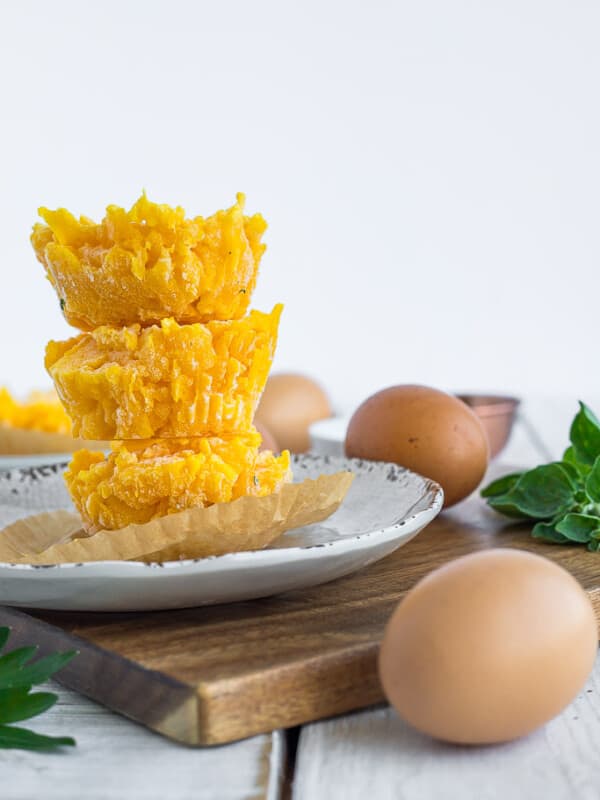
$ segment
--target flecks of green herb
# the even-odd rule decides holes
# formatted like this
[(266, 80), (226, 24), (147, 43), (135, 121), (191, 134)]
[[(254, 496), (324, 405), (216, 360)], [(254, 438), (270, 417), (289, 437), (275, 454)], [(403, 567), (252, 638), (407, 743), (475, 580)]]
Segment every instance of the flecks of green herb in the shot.
[[(61, 669), (76, 655), (75, 651), (50, 655), (34, 661), (38, 648), (33, 646), (15, 649), (0, 656), (0, 749), (12, 748), (30, 750), (45, 750), (67, 745), (75, 745), (75, 740), (70, 737), (50, 737), (35, 733), (27, 729), (13, 726), (12, 723), (26, 720), (38, 715), (52, 707), (58, 699), (56, 694), (48, 692), (31, 692), (32, 686), (44, 683), (55, 673)], [(9, 640), (10, 631), (8, 627), (0, 627), (0, 652)]]
[(524, 472), (507, 475), (489, 484), (481, 493), (491, 507), (504, 515), (525, 520), (536, 520), (531, 536), (560, 544), (585, 544), (591, 552), (600, 550), (600, 421), (584, 403), (580, 402), (580, 409), (574, 419), (570, 429), (570, 445), (565, 452), (561, 461), (553, 462)]

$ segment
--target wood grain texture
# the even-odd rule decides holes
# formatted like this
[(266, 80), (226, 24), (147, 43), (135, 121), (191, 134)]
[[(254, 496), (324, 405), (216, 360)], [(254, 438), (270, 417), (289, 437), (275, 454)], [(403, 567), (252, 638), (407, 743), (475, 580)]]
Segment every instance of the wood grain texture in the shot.
[(73, 735), (77, 741), (76, 748), (65, 748), (61, 753), (37, 753), (0, 750), (1, 796), (4, 800), (74, 800), (79, 797), (88, 800), (233, 800), (280, 800), (285, 754), (284, 734), (280, 732), (256, 737), (221, 748), (210, 748), (200, 751), (172, 743), (114, 714), (90, 700), (54, 684), (46, 687), (59, 693), (59, 702), (51, 711), (27, 723), (28, 727), (49, 735)]
[(594, 672), (583, 691), (561, 715), (533, 734), (521, 740), (497, 746), (475, 747), (454, 746), (434, 741), (410, 728), (388, 707), (304, 726), (300, 736), (292, 798), (296, 800), (428, 800), (472, 800), (530, 800), (541, 798), (548, 800), (597, 800), (600, 783), (600, 761), (597, 756), (600, 744), (600, 656)]
[(384, 625), (396, 604), (416, 581), (432, 569), (464, 553), (496, 546), (518, 547), (545, 555), (569, 569), (590, 593), (596, 612), (600, 613), (600, 558), (579, 547), (561, 547), (531, 540), (527, 526), (510, 526), (475, 497), (442, 515), (413, 541), (382, 561), (351, 576), (320, 587), (290, 593), (275, 598), (217, 607), (141, 614), (30, 614), (6, 608), (0, 610), (0, 622), (12, 624), (16, 643), (39, 642), (43, 651), (76, 646), (81, 653), (60, 675), (61, 682), (172, 738), (192, 744), (215, 744), (368, 706), (383, 699), (376, 672), (376, 657)]

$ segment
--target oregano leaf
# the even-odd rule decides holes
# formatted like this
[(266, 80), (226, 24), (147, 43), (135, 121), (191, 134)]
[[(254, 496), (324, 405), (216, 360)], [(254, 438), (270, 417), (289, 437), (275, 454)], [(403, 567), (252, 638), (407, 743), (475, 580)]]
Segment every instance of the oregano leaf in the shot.
[(562, 468), (558, 462), (537, 467), (523, 474), (510, 491), (503, 495), (503, 500), (528, 517), (536, 519), (550, 519), (567, 511), (574, 501), (575, 491), (571, 478)]
[(565, 536), (571, 541), (581, 543), (588, 543), (595, 531), (600, 529), (600, 518), (591, 515), (576, 513), (568, 513), (555, 526), (557, 531)]
[(580, 402), (580, 410), (574, 419), (570, 431), (570, 439), (577, 461), (592, 466), (600, 454), (600, 421), (590, 409), (582, 402)]
[(585, 486), (586, 493), (592, 502), (596, 503), (600, 503), (600, 455), (594, 463), (594, 464), (586, 479)]
[(561, 463), (565, 464), (569, 464), (576, 469), (580, 476), (586, 477), (590, 470), (590, 466), (579, 461), (577, 459), (573, 446), (569, 446), (564, 452)]
[(561, 461), (542, 465), (522, 473), (512, 473), (494, 481), (482, 490), (481, 495), (486, 498), (488, 505), (506, 516), (536, 521), (531, 532), (533, 537), (561, 544), (585, 544), (591, 552), (600, 552), (600, 421), (586, 404), (580, 401), (580, 407), (571, 425), (570, 432), (571, 445), (565, 450)]
[(559, 544), (566, 544), (569, 540), (562, 533), (557, 532), (553, 523), (538, 522), (534, 526), (531, 533), (532, 537)]
[(503, 495), (512, 489), (524, 472), (508, 474), (496, 480), (491, 483), (481, 491), (481, 496), (487, 498)]

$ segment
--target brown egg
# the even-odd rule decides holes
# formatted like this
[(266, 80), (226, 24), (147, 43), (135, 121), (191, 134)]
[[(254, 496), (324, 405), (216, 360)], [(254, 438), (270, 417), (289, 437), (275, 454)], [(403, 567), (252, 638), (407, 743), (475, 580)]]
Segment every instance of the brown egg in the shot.
[(598, 636), (594, 612), (589, 598), (571, 574), (548, 559), (521, 550), (495, 549), (460, 557), (426, 576), (408, 593), (388, 622), (379, 657), (379, 674), (385, 694), (401, 716), (419, 730), (434, 737), (456, 743), (477, 744), (500, 742), (523, 736), (554, 717), (577, 696), (592, 669), (597, 654)]
[(267, 450), (274, 452), (279, 452), (279, 447), (273, 435), (265, 425), (259, 421), (255, 421), (255, 427), (261, 435), (262, 441), (259, 449), (262, 451)]
[(486, 471), (489, 454), (488, 441), (481, 421), (467, 405), (455, 397), (428, 387), (403, 384), (385, 389), (371, 396), (356, 411), (350, 421), (346, 437), (345, 448), (347, 456), (375, 460), (395, 462), (439, 483), (444, 491), (446, 508), (466, 497), (478, 486)]
[(256, 418), (258, 422), (265, 425), (272, 433), (280, 447), (297, 453), (304, 452), (309, 448), (309, 427), (313, 422), (331, 416), (331, 408), (327, 396), (321, 387), (311, 379), (303, 375), (282, 373), (270, 376), (256, 412)]

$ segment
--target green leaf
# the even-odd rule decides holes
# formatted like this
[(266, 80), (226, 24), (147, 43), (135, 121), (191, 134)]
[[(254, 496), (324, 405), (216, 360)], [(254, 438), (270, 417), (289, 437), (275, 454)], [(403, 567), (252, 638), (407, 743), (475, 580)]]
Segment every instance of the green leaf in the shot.
[(585, 485), (585, 489), (588, 496), (594, 503), (600, 503), (600, 457), (598, 457), (587, 477)]
[(25, 720), (38, 715), (49, 709), (56, 703), (58, 696), (52, 693), (44, 692), (29, 694), (29, 686), (24, 688), (0, 690), (0, 724), (12, 723)]
[(550, 519), (556, 515), (565, 513), (574, 502), (575, 490), (570, 477), (557, 462), (537, 467), (523, 474), (509, 492), (499, 498), (505, 506), (509, 506), (524, 515), (536, 519)]
[(480, 492), (490, 507), (510, 517), (537, 521), (532, 530), (532, 537), (562, 544), (571, 543), (586, 544), (589, 551), (600, 552), (600, 421), (585, 403), (579, 402), (580, 407), (571, 425), (570, 432), (571, 445), (564, 452), (562, 461), (549, 463), (523, 473), (511, 473), (491, 483)]
[(528, 519), (529, 515), (521, 511), (514, 503), (508, 495), (502, 495), (488, 498), (488, 505), (499, 513), (511, 518), (523, 520)]
[(0, 725), (0, 748), (4, 749), (8, 748), (30, 750), (46, 750), (55, 748), (59, 746), (75, 746), (75, 740), (70, 737), (52, 737), (40, 735), (19, 727)]
[(600, 530), (600, 518), (590, 515), (575, 513), (569, 513), (555, 525), (556, 530), (572, 541), (582, 543), (588, 543), (592, 537), (593, 532)]
[(582, 485), (582, 476), (581, 474), (574, 464), (567, 462), (555, 462), (566, 475), (574, 489), (580, 489)]
[(13, 685), (9, 681), (12, 677), (18, 674), (23, 665), (32, 658), (39, 648), (30, 646), (16, 649), (0, 657), (0, 688), (7, 688)]
[[(0, 672), (0, 688), (12, 688), (36, 685), (43, 683), (68, 663), (77, 653), (76, 650), (67, 652), (54, 654), (41, 658), (34, 662), (23, 667), (3, 680)], [(2, 659), (0, 659), (0, 670), (2, 665)]]
[(565, 451), (562, 458), (562, 465), (569, 464), (576, 469), (579, 474), (583, 477), (587, 476), (590, 470), (590, 465), (584, 464), (577, 460), (573, 446), (569, 446)]
[(559, 544), (563, 544), (568, 543), (569, 540), (561, 533), (557, 532), (553, 523), (537, 522), (532, 529), (531, 535), (535, 538)]
[[(21, 728), (13, 727), (11, 723), (29, 719), (46, 711), (57, 702), (57, 695), (47, 692), (30, 693), (32, 685), (43, 683), (76, 655), (76, 651), (54, 654), (32, 661), (39, 648), (31, 646), (18, 648), (0, 657), (0, 749), (14, 748), (36, 750), (48, 749), (63, 745), (75, 745), (75, 741), (70, 737), (51, 737), (43, 736)], [(10, 633), (9, 627), (0, 627), (0, 650), (7, 643)]]
[(516, 483), (523, 473), (520, 472), (508, 474), (492, 482), (481, 491), (481, 496), (485, 498), (503, 495), (511, 489)]
[(597, 552), (600, 547), (600, 541), (597, 539), (592, 538), (588, 544), (587, 543), (587, 547), (588, 551), (593, 552)]
[(573, 421), (570, 431), (570, 439), (577, 461), (592, 466), (600, 454), (600, 422), (594, 414), (584, 403), (580, 402), (580, 410)]

